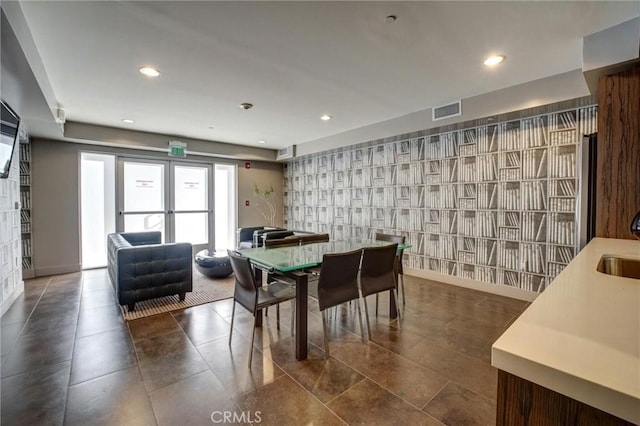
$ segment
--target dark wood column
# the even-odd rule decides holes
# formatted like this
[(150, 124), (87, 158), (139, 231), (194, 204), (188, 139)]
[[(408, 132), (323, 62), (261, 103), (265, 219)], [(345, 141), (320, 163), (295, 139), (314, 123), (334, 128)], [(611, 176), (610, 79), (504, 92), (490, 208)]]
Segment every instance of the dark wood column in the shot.
[(637, 65), (632, 69), (612, 75), (604, 76), (599, 79), (598, 119), (597, 182), (596, 228), (595, 233), (597, 237), (629, 239), (634, 238), (630, 231), (630, 225), (634, 216), (640, 209), (640, 66)]

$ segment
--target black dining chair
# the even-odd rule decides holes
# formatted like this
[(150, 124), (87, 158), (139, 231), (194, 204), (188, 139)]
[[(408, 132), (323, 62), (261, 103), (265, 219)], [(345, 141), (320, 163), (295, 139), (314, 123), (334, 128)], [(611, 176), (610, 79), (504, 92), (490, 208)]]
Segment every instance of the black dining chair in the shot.
[[(231, 345), (233, 330), (236, 302), (253, 314), (254, 320), (259, 310), (290, 300), (294, 301), (296, 296), (295, 289), (288, 285), (280, 282), (276, 282), (269, 284), (265, 287), (256, 282), (256, 277), (249, 259), (244, 257), (236, 252), (228, 250), (229, 257), (235, 277), (235, 284), (231, 322), (229, 341), (229, 345)], [(251, 366), (255, 333), (255, 320), (254, 322), (251, 340), (248, 365)], [(291, 328), (293, 333), (293, 319), (295, 315), (295, 304), (293, 304), (292, 311), (292, 320)], [(278, 313), (278, 328), (279, 326), (279, 311)]]
[(308, 244), (325, 242), (329, 242), (330, 238), (329, 234), (325, 233), (321, 233), (319, 234), (315, 234), (303, 235), (299, 236), (299, 242), (304, 245), (304, 244)]
[[(396, 254), (395, 273), (397, 280), (398, 293), (402, 292), (403, 305), (407, 304), (406, 303), (406, 298), (404, 285), (403, 262), (403, 253), (404, 249), (398, 249)], [(389, 234), (380, 233), (376, 233), (375, 239), (379, 241), (385, 241), (395, 243), (399, 245), (404, 244), (406, 240), (405, 236)], [(378, 313), (378, 295), (376, 295), (376, 316)]]
[(265, 248), (275, 247), (292, 246), (296, 246), (300, 244), (299, 237), (297, 236), (289, 236), (289, 237), (273, 239), (266, 239), (263, 244)]
[[(358, 301), (359, 297), (358, 284), (358, 275), (362, 253), (362, 249), (349, 252), (332, 254), (324, 254), (318, 278), (317, 285), (310, 283), (309, 289), (309, 293), (311, 297), (317, 298), (322, 317), (324, 341), (325, 357), (329, 358), (329, 346), (327, 320), (327, 309), (331, 308), (352, 300)], [(358, 302), (357, 309), (363, 343), (365, 341), (364, 330), (360, 306)]]
[(397, 312), (398, 312), (398, 328), (401, 329), (401, 316), (398, 301), (395, 279), (395, 271), (396, 253), (398, 244), (395, 243), (390, 245), (378, 247), (368, 247), (363, 249), (362, 259), (360, 273), (360, 288), (364, 304), (369, 339), (371, 339), (371, 329), (369, 320), (368, 307), (366, 297), (372, 294), (376, 294), (383, 291), (392, 291), (394, 294)]

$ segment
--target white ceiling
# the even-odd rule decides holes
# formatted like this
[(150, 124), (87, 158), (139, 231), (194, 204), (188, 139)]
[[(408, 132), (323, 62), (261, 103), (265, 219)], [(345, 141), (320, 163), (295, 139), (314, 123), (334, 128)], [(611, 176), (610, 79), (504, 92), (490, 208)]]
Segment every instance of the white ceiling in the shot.
[[(267, 140), (266, 148), (278, 148), (309, 141), (499, 89), (581, 68), (583, 37), (640, 15), (640, 2), (524, 2), (309, 2), (63, 1), (24, 1), (21, 6), (57, 101), (65, 108), (67, 120), (187, 137), (256, 146), (258, 140)], [(506, 54), (507, 60), (495, 70), (482, 66), (483, 58), (492, 53)], [(139, 66), (152, 65), (161, 71), (161, 77), (149, 80), (138, 73)], [(238, 107), (241, 102), (252, 102), (255, 107), (247, 112)], [(397, 15), (395, 23), (385, 23), (386, 15)], [(334, 118), (326, 123), (319, 118), (325, 112)], [(122, 118), (134, 119), (136, 124), (124, 125)]]

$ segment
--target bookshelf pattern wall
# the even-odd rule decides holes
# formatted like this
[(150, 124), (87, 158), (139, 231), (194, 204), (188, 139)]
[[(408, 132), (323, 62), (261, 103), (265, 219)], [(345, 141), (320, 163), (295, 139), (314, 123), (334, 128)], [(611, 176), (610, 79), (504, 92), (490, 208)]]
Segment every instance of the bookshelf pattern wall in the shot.
[(486, 282), (512, 286), (541, 293), (578, 252), (577, 212), (580, 181), (578, 173), (579, 145), (583, 135), (597, 132), (597, 106), (579, 108), (447, 132), (393, 141), (370, 146), (346, 148), (340, 151), (315, 154), (288, 162), (285, 167), (285, 196), (284, 217), (287, 228), (329, 233), (333, 239), (374, 238), (376, 231), (405, 235), (413, 247), (405, 253), (405, 266)]
[(32, 254), (32, 229), (31, 210), (32, 202), (31, 179), (31, 146), (29, 137), (25, 134), (20, 139), (20, 161), (19, 165), (20, 179), (20, 202), (21, 206), (20, 217), (22, 252), (22, 269), (24, 278), (33, 278), (34, 272)]

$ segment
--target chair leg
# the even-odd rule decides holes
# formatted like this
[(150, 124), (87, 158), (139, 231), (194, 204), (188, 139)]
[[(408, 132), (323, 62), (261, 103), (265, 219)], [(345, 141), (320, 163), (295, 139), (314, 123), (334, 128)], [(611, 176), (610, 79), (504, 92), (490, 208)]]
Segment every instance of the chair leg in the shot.
[(236, 305), (235, 300), (231, 303), (233, 303), (232, 312), (231, 323), (229, 341), (229, 345), (230, 347), (231, 343), (233, 331), (234, 320), (235, 310)]
[(366, 297), (362, 297), (364, 304), (366, 321), (367, 325), (367, 329), (368, 335), (369, 340), (372, 340), (370, 323), (369, 319), (368, 306), (366, 299)]
[(403, 305), (407, 304), (406, 303), (405, 287), (404, 282), (404, 278), (403, 274), (400, 274), (399, 277), (399, 281), (402, 291)]
[(394, 288), (393, 293), (394, 291), (395, 302), (397, 313), (397, 315), (398, 329), (401, 330), (401, 314), (398, 299), (397, 289), (396, 291)]
[(380, 294), (376, 293), (375, 298), (376, 303), (375, 308), (375, 312), (376, 318), (378, 315), (378, 309), (379, 299), (379, 295)]
[(357, 311), (361, 332), (361, 338), (363, 343), (365, 343), (365, 334), (364, 325), (362, 317), (362, 310), (360, 304), (360, 299), (356, 300), (357, 306)]
[(322, 311), (323, 331), (324, 340), (325, 358), (328, 359), (329, 357), (329, 349), (328, 336), (328, 332), (326, 316), (326, 311)]
[(249, 369), (251, 368), (252, 360), (253, 348), (255, 333), (256, 328), (254, 323), (254, 325), (252, 331), (252, 336), (249, 351), (250, 351), (249, 356), (248, 365)]
[(276, 312), (277, 326), (277, 330), (280, 330), (280, 313), (279, 304), (277, 304), (276, 307)]
[(292, 305), (291, 324), (291, 332), (293, 336), (295, 333), (295, 325), (294, 321), (296, 312), (296, 306), (295, 299), (291, 299)]

